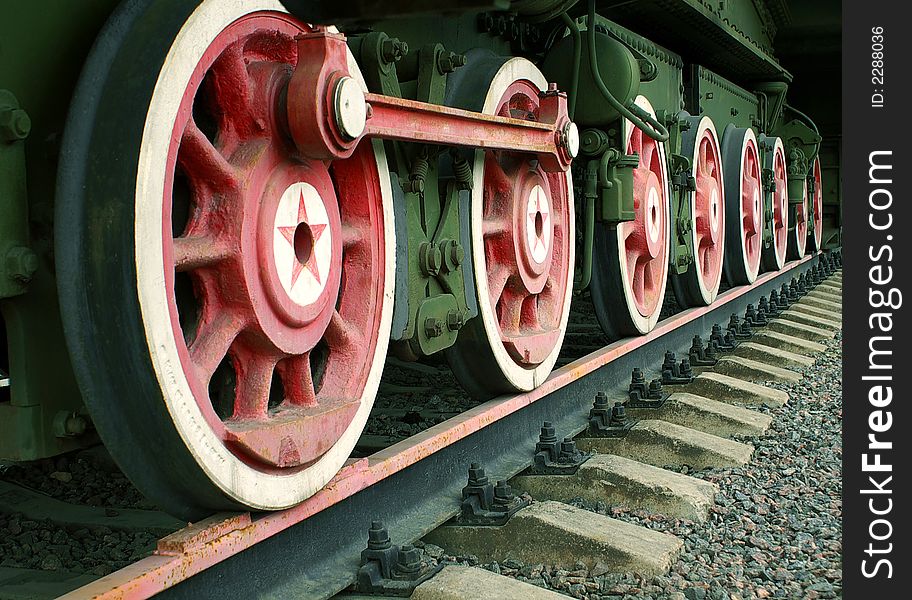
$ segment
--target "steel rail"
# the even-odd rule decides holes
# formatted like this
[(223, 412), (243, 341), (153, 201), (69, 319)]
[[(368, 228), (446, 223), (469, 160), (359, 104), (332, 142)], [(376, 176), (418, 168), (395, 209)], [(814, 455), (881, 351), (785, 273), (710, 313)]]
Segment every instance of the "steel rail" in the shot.
[(220, 598), (283, 597), (328, 598), (354, 582), (367, 531), (372, 520), (384, 521), (395, 544), (416, 540), (457, 514), (469, 463), (480, 462), (492, 479), (507, 479), (529, 466), (542, 421), (551, 420), (559, 437), (575, 435), (581, 431), (596, 391), (624, 395), (633, 366), (656, 373), (665, 351), (686, 352), (694, 335), (707, 335), (713, 323), (726, 324), (731, 313), (743, 314), (746, 306), (816, 264), (817, 253), (787, 264), (781, 271), (762, 275), (750, 286), (737, 287), (720, 294), (711, 306), (689, 309), (665, 319), (650, 334), (616, 341), (556, 370), (541, 386), (527, 393), (499, 397), (460, 414), (370, 456), (350, 461), (324, 489), (294, 508), (267, 514), (218, 514), (162, 539), (154, 554), (61, 597), (67, 599), (147, 598), (159, 593), (166, 597), (193, 599), (208, 596), (217, 585)]

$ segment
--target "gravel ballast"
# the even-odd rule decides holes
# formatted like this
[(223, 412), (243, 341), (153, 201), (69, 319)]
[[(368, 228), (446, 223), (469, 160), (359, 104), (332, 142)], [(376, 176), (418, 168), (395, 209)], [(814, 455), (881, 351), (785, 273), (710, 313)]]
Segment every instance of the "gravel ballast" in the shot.
[[(740, 438), (755, 445), (754, 459), (743, 467), (694, 471), (684, 464), (667, 466), (717, 484), (720, 488), (705, 524), (632, 510), (625, 507), (572, 501), (574, 505), (675, 535), (684, 541), (684, 550), (668, 575), (646, 578), (634, 573), (609, 574), (607, 564), (588, 569), (579, 563), (576, 569), (557, 569), (542, 565), (527, 565), (512, 561), (481, 565), (490, 570), (555, 590), (572, 597), (593, 600), (620, 598), (684, 600), (744, 600), (752, 598), (841, 598), (842, 517), (841, 446), (842, 393), (841, 332), (827, 344), (826, 351), (816, 356), (815, 364), (800, 371), (804, 376), (798, 384), (770, 384), (791, 394), (788, 405), (777, 409), (758, 408), (774, 417), (771, 429), (762, 437)], [(478, 562), (474, 557), (448, 557), (443, 549), (425, 546), (428, 556), (474, 565)]]

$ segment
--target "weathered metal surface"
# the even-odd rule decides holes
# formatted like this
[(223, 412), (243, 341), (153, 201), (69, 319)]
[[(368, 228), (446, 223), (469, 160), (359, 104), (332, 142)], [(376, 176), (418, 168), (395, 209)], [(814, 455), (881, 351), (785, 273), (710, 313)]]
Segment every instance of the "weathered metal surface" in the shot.
[(533, 121), (497, 115), (487, 115), (450, 107), (367, 93), (365, 98), (371, 108), (370, 117), (367, 121), (365, 135), (395, 140), (481, 148), (533, 154), (537, 155), (544, 168), (549, 171), (566, 171), (574, 155), (565, 143), (565, 129), (570, 123), (566, 113), (566, 95), (555, 90), (542, 93), (540, 111), (541, 121)]
[(705, 58), (711, 67), (727, 74), (737, 74), (749, 79), (791, 79), (791, 75), (773, 58), (772, 40), (779, 23), (762, 3), (754, 2), (729, 2), (721, 3), (709, 0), (649, 0), (630, 4), (603, 1), (596, 3), (599, 10), (608, 17), (632, 28), (650, 32), (652, 38), (683, 53), (691, 53)]
[[(372, 22), (382, 18), (410, 17), (439, 12), (440, 4), (435, 0), (396, 0), (379, 5), (372, 0), (359, 0), (341, 3), (335, 0), (284, 0), (283, 4), (294, 14), (306, 22), (329, 24), (364, 21)], [(509, 6), (509, 0), (451, 0), (446, 7), (454, 13), (487, 10), (506, 10)]]
[[(713, 306), (690, 309), (661, 322), (650, 334), (621, 340), (555, 371), (539, 388), (527, 393), (496, 398), (368, 457), (350, 461), (322, 491), (292, 509), (238, 520), (236, 516), (213, 538), (197, 531), (184, 535), (200, 541), (185, 547), (179, 555), (156, 554), (72, 592), (63, 598), (144, 598), (170, 589), (172, 598), (197, 598), (216, 576), (228, 597), (242, 598), (264, 590), (324, 599), (355, 581), (364, 530), (372, 520), (383, 519), (396, 540), (414, 540), (457, 514), (469, 456), (484, 460), (489, 471), (504, 479), (526, 468), (543, 420), (551, 418), (558, 435), (574, 435), (584, 429), (592, 398), (598, 390), (624, 394), (618, 375), (643, 362), (657, 369), (663, 357), (654, 347), (686, 349), (695, 333), (704, 332), (725, 313), (743, 310), (748, 302), (776, 287), (784, 278), (813, 265), (811, 257), (787, 265), (782, 272), (761, 275), (752, 287), (738, 287), (721, 294)], [(309, 567), (302, 570), (266, 569), (267, 564), (285, 564), (291, 553)], [(328, 549), (323, 533), (340, 542)], [(439, 490), (441, 494), (427, 494), (428, 489)], [(409, 502), (408, 510), (403, 509), (402, 500)]]

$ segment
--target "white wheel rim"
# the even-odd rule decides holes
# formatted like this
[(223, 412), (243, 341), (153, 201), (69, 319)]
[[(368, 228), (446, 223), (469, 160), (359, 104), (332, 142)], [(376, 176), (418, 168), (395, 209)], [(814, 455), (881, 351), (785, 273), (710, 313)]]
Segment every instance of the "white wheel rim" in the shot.
[[(719, 219), (724, 216), (724, 167), (721, 163), (722, 152), (717, 131), (711, 118), (704, 116), (700, 120), (695, 138), (694, 151), (692, 158), (692, 176), (696, 179), (700, 146), (704, 133), (709, 132), (715, 142), (715, 151), (719, 161), (717, 167), (720, 184), (718, 191), (713, 188), (713, 195), (711, 200), (713, 229), (718, 229), (720, 237), (716, 242), (722, 250), (722, 260), (724, 265), (725, 227), (718, 228)], [(703, 281), (702, 277), (696, 277), (701, 295), (706, 305), (710, 304), (716, 299), (721, 282), (722, 274), (724, 269), (720, 268), (712, 287), (708, 288)], [(696, 222), (691, 229), (692, 246), (696, 254), (698, 243)], [(696, 191), (689, 193), (691, 204), (691, 215), (695, 218), (696, 210)], [(722, 197), (717, 197), (719, 192), (723, 193)], [(700, 260), (698, 255), (695, 260)]]
[[(630, 278), (627, 266), (625, 240), (623, 235), (617, 235), (617, 247), (618, 257), (624, 257), (619, 261), (622, 278), (622, 287), (628, 314), (637, 331), (644, 334), (652, 330), (658, 322), (661, 311), (662, 301), (652, 315), (644, 316), (638, 311), (632, 289), (629, 285)], [(670, 191), (668, 187), (668, 179), (665, 147), (665, 143), (657, 142), (662, 179), (665, 183), (664, 190), (666, 201), (670, 198)], [(666, 256), (666, 264), (669, 251), (670, 227), (671, 215), (669, 210), (662, 233), (665, 241), (664, 249)], [(636, 99), (637, 106), (648, 111), (654, 117), (655, 112), (651, 104), (645, 96), (640, 95)], [(625, 119), (624, 139), (626, 146), (632, 132), (633, 125), (630, 121)], [(664, 299), (668, 279), (667, 274), (662, 280), (659, 297)], [(648, 226), (647, 231), (652, 228)]]
[[(499, 337), (497, 316), (487, 299), (490, 295), (487, 274), (487, 263), (484, 251), (484, 174), (485, 150), (476, 150), (473, 171), (472, 213), (473, 263), (479, 310), (488, 342), (498, 367), (512, 386), (518, 390), (527, 391), (538, 387), (549, 375), (559, 355), (566, 329), (573, 286), (568, 283), (564, 300), (564, 309), (560, 322), (560, 333), (554, 348), (543, 362), (530, 369), (520, 366), (511, 357)], [(547, 80), (534, 64), (523, 58), (516, 57), (508, 60), (497, 71), (486, 93), (482, 112), (486, 114), (494, 114), (500, 104), (502, 96), (514, 81), (526, 79), (543, 91), (547, 90)], [(568, 208), (569, 265), (571, 280), (575, 249), (575, 228), (569, 216), (574, 214), (572, 182), (569, 176), (565, 177)]]
[[(741, 192), (738, 197), (739, 213), (739, 230), (743, 227), (745, 215), (742, 199), (743, 192), (740, 188), (743, 183), (743, 177), (746, 166), (747, 149), (752, 143), (755, 149), (758, 149), (756, 137), (752, 129), (746, 129), (742, 140), (739, 161), (739, 191)], [(748, 254), (748, 250), (742, 228), (739, 241), (744, 271), (746, 273), (748, 282), (753, 283), (759, 274), (760, 260), (757, 261), (756, 268), (751, 267)], [(761, 218), (763, 206), (762, 197), (762, 190), (756, 188), (753, 192), (753, 201), (756, 212), (754, 217)], [(759, 162), (759, 152), (757, 156)]]
[[(175, 38), (161, 69), (148, 110), (139, 156), (136, 186), (136, 207), (134, 236), (138, 296), (149, 353), (165, 403), (177, 431), (188, 450), (213, 484), (235, 501), (255, 509), (271, 510), (290, 507), (313, 495), (336, 474), (350, 454), (368, 418), (381, 377), (391, 326), (395, 270), (395, 239), (389, 173), (382, 143), (372, 141), (383, 198), (383, 217), (386, 239), (385, 250), (384, 297), (375, 352), (360, 405), (349, 426), (333, 447), (306, 469), (287, 475), (274, 475), (255, 470), (236, 458), (212, 432), (193, 398), (193, 394), (185, 377), (170, 324), (163, 267), (162, 216), (162, 199), (172, 122), (176, 119), (179, 101), (194, 69), (211, 41), (223, 29), (242, 16), (259, 11), (287, 12), (276, 0), (204, 0), (189, 17)], [(348, 58), (348, 69), (366, 93), (367, 87), (350, 52)]]

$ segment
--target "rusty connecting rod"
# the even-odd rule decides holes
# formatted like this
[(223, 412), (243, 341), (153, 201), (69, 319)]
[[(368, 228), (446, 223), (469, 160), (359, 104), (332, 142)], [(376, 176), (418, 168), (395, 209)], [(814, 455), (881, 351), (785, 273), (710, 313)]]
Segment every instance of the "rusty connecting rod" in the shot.
[(546, 171), (566, 171), (579, 150), (579, 135), (576, 125), (568, 118), (566, 94), (552, 86), (541, 94), (540, 122), (490, 115), (434, 104), (364, 92), (359, 83), (349, 75), (345, 37), (340, 34), (322, 31), (298, 37), (299, 55), (309, 59), (300, 61), (288, 84), (287, 111), (291, 137), (303, 155), (320, 160), (344, 158), (351, 156), (361, 139), (374, 138), (501, 150), (534, 154)]

